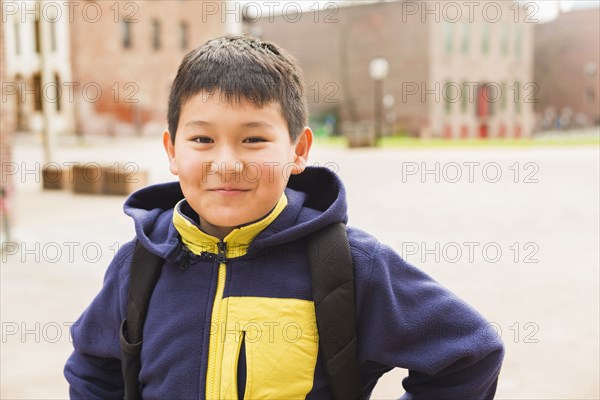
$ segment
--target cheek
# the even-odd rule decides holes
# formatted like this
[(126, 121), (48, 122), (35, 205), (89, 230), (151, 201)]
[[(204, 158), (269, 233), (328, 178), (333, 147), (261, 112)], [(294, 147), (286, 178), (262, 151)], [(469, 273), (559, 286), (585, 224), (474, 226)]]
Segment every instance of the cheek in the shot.
[(268, 179), (269, 174), (268, 169), (263, 167), (262, 164), (255, 162), (250, 162), (244, 166), (244, 169), (242, 173), (242, 177), (246, 182), (255, 184), (261, 181), (266, 177)]
[(261, 182), (266, 178), (266, 182), (273, 183), (284, 181), (284, 185), (286, 184), (293, 169), (296, 164), (294, 162), (295, 158), (294, 155), (287, 154), (286, 152), (280, 151), (278, 157), (276, 158), (271, 155), (263, 160), (259, 161), (258, 164), (261, 168)]
[(211, 174), (212, 170), (211, 164), (198, 159), (193, 157), (183, 157), (178, 160), (177, 167), (179, 176), (181, 180), (199, 182), (205, 181), (207, 176)]
[(282, 162), (278, 162), (276, 163), (273, 162), (265, 164), (260, 164), (260, 169), (258, 164), (254, 167), (248, 168), (246, 175), (249, 179), (255, 179), (255, 181), (260, 181), (261, 186), (273, 186), (278, 187), (282, 185), (284, 186), (287, 184), (287, 180), (286, 176), (291, 168), (290, 165)]

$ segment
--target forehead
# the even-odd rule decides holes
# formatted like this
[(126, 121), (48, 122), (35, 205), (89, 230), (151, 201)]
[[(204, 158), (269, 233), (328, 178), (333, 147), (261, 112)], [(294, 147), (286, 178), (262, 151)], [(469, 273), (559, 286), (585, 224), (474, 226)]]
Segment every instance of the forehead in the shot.
[(254, 122), (268, 123), (275, 126), (283, 126), (287, 131), (287, 124), (280, 103), (275, 101), (261, 105), (246, 99), (233, 95), (227, 97), (220, 92), (209, 94), (205, 92), (201, 92), (192, 96), (182, 105), (180, 115), (179, 125), (184, 126), (191, 121), (199, 120), (217, 124), (221, 123), (228, 125), (237, 124), (250, 125)]

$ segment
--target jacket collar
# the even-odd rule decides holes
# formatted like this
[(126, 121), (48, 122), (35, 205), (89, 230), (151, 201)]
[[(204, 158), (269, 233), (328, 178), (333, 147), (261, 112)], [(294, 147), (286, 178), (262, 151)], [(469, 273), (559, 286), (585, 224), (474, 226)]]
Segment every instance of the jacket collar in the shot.
[(185, 199), (178, 202), (174, 209), (173, 216), (173, 224), (180, 235), (183, 243), (191, 252), (198, 255), (206, 252), (215, 254), (219, 254), (219, 243), (223, 241), (226, 245), (226, 257), (229, 258), (242, 256), (246, 254), (248, 247), (255, 237), (274, 221), (289, 203), (284, 192), (275, 207), (265, 216), (257, 221), (237, 227), (221, 240), (202, 231), (193, 218), (196, 214), (191, 208)]

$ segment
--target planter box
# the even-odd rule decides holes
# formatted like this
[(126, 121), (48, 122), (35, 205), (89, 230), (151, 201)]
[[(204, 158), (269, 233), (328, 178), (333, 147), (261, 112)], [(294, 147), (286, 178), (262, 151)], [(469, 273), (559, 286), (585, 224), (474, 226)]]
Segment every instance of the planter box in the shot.
[(148, 176), (147, 171), (131, 168), (127, 169), (110, 167), (105, 167), (103, 170), (103, 176), (104, 186), (103, 191), (105, 194), (118, 195), (128, 195), (133, 192), (146, 186), (148, 182)]
[[(124, 164), (131, 168), (125, 168), (117, 163), (111, 166), (104, 165), (94, 162), (90, 162), (85, 164), (77, 163), (73, 166), (71, 172), (67, 171), (63, 171), (63, 178), (62, 187), (67, 187), (70, 185), (75, 193), (90, 194), (128, 195), (135, 191), (144, 187), (148, 184), (148, 175), (147, 171), (140, 171), (136, 164)], [(70, 176), (72, 181), (68, 182)]]
[(64, 168), (58, 164), (52, 163), (51, 164), (45, 165), (42, 169), (42, 182), (44, 190), (60, 190), (66, 188), (68, 184), (70, 170)]
[(85, 164), (75, 164), (72, 168), (72, 188), (75, 193), (88, 194), (99, 194), (103, 193), (104, 184), (103, 179), (103, 168), (97, 163), (92, 162)]

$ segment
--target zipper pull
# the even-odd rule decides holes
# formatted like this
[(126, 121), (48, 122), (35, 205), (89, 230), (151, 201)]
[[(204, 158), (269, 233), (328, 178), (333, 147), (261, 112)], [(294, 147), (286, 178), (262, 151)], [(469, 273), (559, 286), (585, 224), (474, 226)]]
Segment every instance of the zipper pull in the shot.
[(228, 259), (226, 257), (226, 243), (222, 241), (221, 241), (217, 243), (219, 252), (218, 251), (217, 261), (220, 263), (227, 263), (228, 261)]

